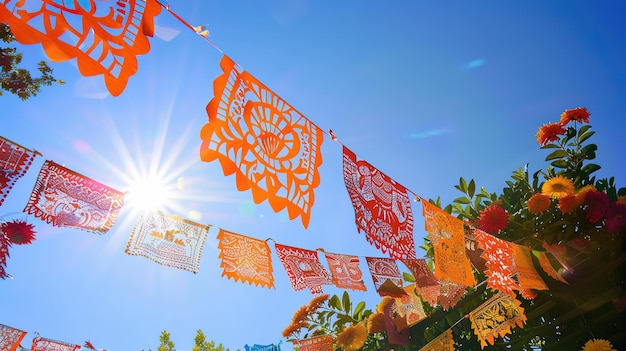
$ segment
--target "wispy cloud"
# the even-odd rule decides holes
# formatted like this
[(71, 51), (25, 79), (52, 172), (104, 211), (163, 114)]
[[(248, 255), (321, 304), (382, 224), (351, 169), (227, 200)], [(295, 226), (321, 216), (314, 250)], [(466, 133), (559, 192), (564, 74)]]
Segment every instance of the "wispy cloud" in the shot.
[(416, 140), (423, 139), (444, 135), (449, 133), (449, 130), (445, 128), (440, 128), (436, 129), (433, 129), (425, 131), (415, 132), (409, 134), (409, 138), (414, 139), (418, 139)]
[(467, 63), (462, 67), (467, 70), (475, 69), (484, 65), (485, 65), (486, 61), (483, 59), (476, 59)]

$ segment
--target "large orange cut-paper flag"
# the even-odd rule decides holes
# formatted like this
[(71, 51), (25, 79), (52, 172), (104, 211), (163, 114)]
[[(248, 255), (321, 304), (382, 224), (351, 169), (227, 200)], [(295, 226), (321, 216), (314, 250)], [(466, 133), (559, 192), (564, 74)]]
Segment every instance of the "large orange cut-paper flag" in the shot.
[(1, 324), (0, 325), (0, 350), (7, 351), (15, 351), (27, 333), (27, 332)]
[(470, 261), (466, 254), (464, 225), (462, 221), (439, 208), (422, 197), (422, 208), (425, 221), (425, 229), (429, 234), (433, 246), (435, 266), (434, 274), (439, 279), (443, 279), (462, 284), (466, 286), (474, 286), (476, 282), (473, 273)]
[(108, 91), (115, 96), (120, 95), (125, 88), (129, 78), (136, 73), (138, 64), (136, 56), (145, 54), (151, 49), (147, 36), (154, 36), (154, 17), (160, 13), (162, 7), (156, 0), (82, 1), (29, 0), (4, 0), (0, 6), (0, 22), (8, 23), (16, 40), (23, 44), (41, 44), (50, 60), (58, 62), (75, 59), (80, 73), (85, 76), (103, 75)]
[(411, 205), (406, 188), (389, 177), (365, 161), (356, 159), (356, 155), (344, 145), (343, 150), (343, 164), (344, 182), (354, 208), (357, 229), (366, 233), (366, 240), (384, 253), (388, 252), (390, 257), (399, 260), (416, 258), (416, 251), (413, 236), (413, 217)]
[(233, 279), (235, 281), (247, 282), (258, 286), (270, 288), (274, 287), (274, 282), (270, 251), (267, 241), (261, 240), (230, 232), (220, 229), (217, 237), (218, 241), (219, 258), (222, 260), (220, 266), (223, 270), (222, 276)]
[(201, 160), (206, 162), (219, 161), (225, 175), (236, 174), (236, 186), (239, 191), (251, 190), (253, 199), (257, 204), (267, 200), (276, 213), (286, 208), (290, 219), (300, 216), (304, 227), (308, 227), (311, 208), (314, 202), (314, 189), (321, 183), (318, 168), (322, 163), (321, 148), (324, 132), (246, 71), (239, 70), (237, 65), (228, 56), (223, 56), (221, 63), (223, 74), (214, 80), (214, 97), (207, 106), (208, 123), (203, 126), (200, 134), (202, 141), (200, 153)]

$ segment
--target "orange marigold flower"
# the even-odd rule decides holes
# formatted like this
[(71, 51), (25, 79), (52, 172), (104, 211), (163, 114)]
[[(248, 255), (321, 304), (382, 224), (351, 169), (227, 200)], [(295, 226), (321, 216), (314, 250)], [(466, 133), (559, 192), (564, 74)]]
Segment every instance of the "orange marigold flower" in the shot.
[(558, 199), (565, 196), (569, 194), (574, 194), (575, 188), (573, 182), (569, 179), (559, 175), (547, 180), (542, 187), (542, 193), (551, 197)]
[(305, 322), (309, 315), (309, 312), (308, 307), (303, 305), (295, 312), (292, 318), (292, 324), (297, 325), (303, 323), (301, 322)]
[(550, 197), (544, 194), (540, 193), (535, 193), (537, 194), (532, 195), (527, 202), (527, 204), (529, 211), (536, 214), (545, 211), (549, 209), (551, 204)]
[(323, 305), (322, 304), (328, 300), (330, 295), (328, 294), (322, 294), (317, 296), (316, 296), (311, 299), (308, 305), (308, 311), (310, 312), (314, 312), (319, 308)]
[(540, 127), (536, 135), (538, 143), (542, 146), (546, 145), (549, 142), (553, 142), (559, 139), (559, 135), (564, 135), (567, 131), (561, 124), (557, 123), (549, 123)]
[(572, 194), (569, 194), (559, 199), (558, 207), (563, 214), (568, 213), (574, 211), (578, 208), (580, 204), (580, 200), (579, 199), (576, 195)]
[(337, 336), (336, 342), (339, 347), (346, 351), (355, 351), (360, 349), (364, 345), (367, 340), (368, 334), (365, 325), (362, 323), (358, 323), (355, 325), (351, 325), (346, 328), (340, 333)]
[(506, 227), (509, 214), (497, 204), (491, 204), (482, 210), (480, 214), (480, 218), (475, 222), (479, 229), (491, 234), (495, 234)]
[(386, 332), (386, 326), (385, 322), (384, 315), (383, 313), (374, 313), (369, 316), (367, 325), (369, 334), (373, 334), (382, 332)]
[(617, 351), (611, 347), (613, 347), (613, 346), (610, 342), (604, 339), (591, 339), (583, 346), (582, 351)]
[(12, 243), (20, 245), (26, 244), (30, 244), (35, 238), (34, 226), (25, 222), (27, 221), (21, 220), (12, 220), (14, 221), (6, 222), (0, 224), (0, 231), (4, 232), (4, 233)]
[(282, 335), (283, 337), (287, 338), (291, 336), (296, 332), (300, 330), (301, 326), (298, 324), (294, 324), (292, 323), (283, 330)]
[(622, 232), (626, 230), (626, 204), (618, 202), (613, 202), (615, 203), (611, 203), (606, 214), (606, 221), (605, 223), (607, 231), (617, 234)]
[(577, 107), (577, 108), (566, 110), (561, 114), (560, 119), (560, 124), (565, 125), (572, 121), (584, 123), (589, 123), (589, 118), (590, 114), (585, 107)]
[(618, 196), (617, 201), (619, 203), (621, 203), (626, 204), (626, 196), (624, 195), (620, 195), (622, 196)]
[(607, 194), (603, 192), (599, 191), (590, 191), (585, 194), (584, 203), (586, 206), (585, 210), (587, 219), (592, 223), (597, 223), (605, 216), (608, 209), (610, 205), (610, 200)]

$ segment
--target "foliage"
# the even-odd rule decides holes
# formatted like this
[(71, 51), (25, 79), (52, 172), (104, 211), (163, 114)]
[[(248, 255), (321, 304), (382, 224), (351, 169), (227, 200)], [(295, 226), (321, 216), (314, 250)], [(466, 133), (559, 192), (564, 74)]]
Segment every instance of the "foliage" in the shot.
[[(30, 70), (20, 67), (23, 56), (16, 48), (10, 47), (0, 47), (0, 97), (3, 90), (11, 93), (17, 95), (20, 99), (24, 100), (37, 95), (40, 91), (42, 86), (50, 86), (56, 82), (64, 85), (63, 80), (58, 80), (53, 77), (52, 70), (45, 61), (39, 61), (37, 69), (42, 76), (33, 79)], [(7, 44), (12, 43), (15, 39), (8, 25), (0, 22), (0, 40)]]
[[(207, 341), (205, 335), (199, 328), (194, 339), (194, 345), (191, 351), (229, 351), (229, 349), (224, 347), (221, 343), (217, 345), (214, 341)], [(165, 330), (163, 330), (159, 338), (160, 344), (156, 351), (175, 351), (175, 346), (173, 342), (170, 338), (170, 334)]]
[[(313, 298), (308, 305), (301, 306), (299, 310), (295, 312), (291, 324), (284, 330), (283, 335), (289, 342), (296, 342), (314, 336), (331, 334), (335, 340), (349, 327), (363, 324), (367, 326), (369, 317), (373, 315), (373, 311), (366, 308), (366, 304), (362, 300), (354, 306), (347, 291), (344, 291), (341, 297), (334, 295), (329, 298), (328, 294), (320, 295)], [(364, 344), (359, 350), (379, 350), (386, 340), (385, 336), (380, 334), (369, 334)], [(335, 345), (336, 350), (344, 350), (340, 345)]]
[[(626, 233), (626, 188), (617, 188), (614, 177), (597, 179), (594, 174), (601, 166), (591, 162), (596, 158), (597, 145), (588, 142), (593, 135), (586, 108), (575, 108), (562, 113), (560, 121), (541, 126), (536, 136), (541, 149), (549, 152), (545, 159), (547, 166), (530, 174), (529, 165), (514, 171), (501, 192), (490, 192), (483, 187), (478, 188), (475, 181), (461, 178), (455, 188), (463, 194), (444, 207), (439, 198), (430, 201), (461, 220), (467, 228), (479, 228), (499, 238), (531, 249), (533, 263), (549, 289), (529, 292), (535, 297), (525, 295), (518, 297), (527, 319), (524, 328), (513, 328), (510, 334), (496, 340), (494, 344), (486, 346), (484, 350), (580, 350), (594, 338), (619, 347), (626, 344), (623, 323), (626, 318), (626, 290), (624, 284), (626, 253), (624, 247), (624, 237)], [(485, 283), (487, 273), (475, 270), (477, 285), (467, 289), (462, 299), (450, 310), (424, 303), (427, 318), (410, 327), (410, 344), (405, 350), (418, 350), (451, 327), (456, 350), (478, 350), (482, 349), (467, 316), (495, 293)], [(309, 331), (319, 330), (336, 334), (340, 331), (335, 324), (343, 325), (354, 321), (344, 316), (342, 320), (329, 318), (345, 312), (337, 298), (328, 302), (335, 310), (314, 315), (308, 322)], [(551, 262), (567, 283), (556, 280), (546, 274), (538, 263), (537, 254), (549, 251)], [(434, 271), (434, 247), (427, 236), (423, 245), (430, 269)], [(404, 280), (413, 284), (414, 278), (405, 272)], [(379, 336), (377, 340), (384, 350), (384, 338)], [(393, 344), (395, 350), (404, 349)]]
[(222, 344), (216, 345), (214, 341), (206, 341), (206, 337), (202, 331), (198, 328), (196, 336), (194, 340), (195, 344), (192, 349), (192, 351), (228, 351), (228, 349), (224, 348)]
[(173, 342), (171, 341), (170, 337), (170, 333), (169, 333), (165, 330), (163, 330), (159, 338), (160, 342), (160, 344), (157, 349), (157, 351), (175, 351), (175, 346)]

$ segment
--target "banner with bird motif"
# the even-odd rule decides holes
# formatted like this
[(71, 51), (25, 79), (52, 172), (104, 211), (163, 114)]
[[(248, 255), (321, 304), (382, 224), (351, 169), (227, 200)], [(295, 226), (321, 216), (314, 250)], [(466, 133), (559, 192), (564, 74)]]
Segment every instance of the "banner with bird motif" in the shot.
[(204, 243), (208, 235), (209, 226), (191, 221), (178, 216), (155, 211), (148, 211), (143, 213), (133, 229), (125, 250), (128, 255), (143, 256), (159, 264), (196, 273), (199, 271), (201, 255)]

